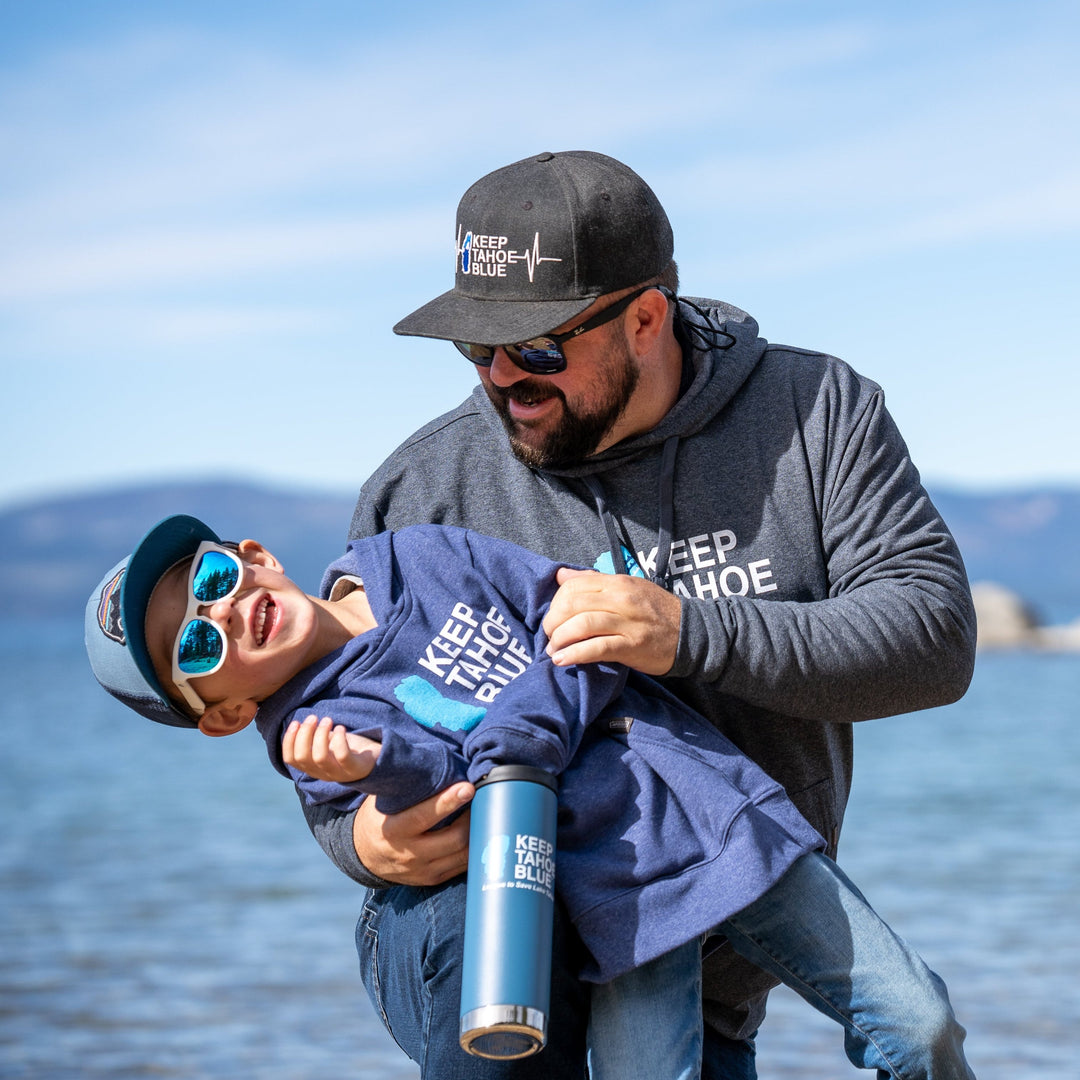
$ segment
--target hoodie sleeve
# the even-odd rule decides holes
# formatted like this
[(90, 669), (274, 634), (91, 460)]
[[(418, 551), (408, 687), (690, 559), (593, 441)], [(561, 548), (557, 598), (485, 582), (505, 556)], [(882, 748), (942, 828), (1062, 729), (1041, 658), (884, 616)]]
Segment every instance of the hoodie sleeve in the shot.
[(283, 766), (307, 804), (326, 804), (345, 812), (355, 810), (366, 794), (377, 796), (377, 807), (384, 813), (399, 812), (466, 778), (465, 761), (449, 744), (433, 738), (425, 738), (419, 727), (410, 739), (394, 728), (392, 716), (380, 723), (380, 712), (393, 711), (384, 705), (366, 698), (342, 697), (298, 709), (293, 718), (301, 720), (310, 715), (327, 716), (336, 724), (341, 724), (349, 731), (380, 742), (381, 749), (374, 767), (364, 779), (349, 784), (320, 780), (289, 766)]
[(823, 472), (819, 509), (823, 552), (827, 567), (829, 596), (814, 602), (794, 602), (731, 596), (719, 601), (684, 599), (677, 658), (669, 675), (704, 678), (722, 692), (773, 711), (800, 718), (830, 721), (858, 721), (946, 704), (961, 696), (969, 683), (974, 663), (975, 626), (973, 606), (959, 550), (923, 488), (905, 445), (877, 389), (841, 444), (830, 448)]

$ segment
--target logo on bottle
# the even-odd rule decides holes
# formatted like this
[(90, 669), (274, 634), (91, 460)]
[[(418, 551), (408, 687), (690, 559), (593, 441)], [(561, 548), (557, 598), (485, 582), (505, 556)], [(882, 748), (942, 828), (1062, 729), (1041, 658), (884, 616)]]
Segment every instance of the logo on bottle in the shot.
[(519, 833), (514, 836), (511, 850), (511, 837), (503, 834), (492, 837), (485, 846), (481, 857), (485, 872), (484, 892), (492, 888), (514, 888), (539, 892), (552, 900), (555, 871), (554, 844), (542, 837), (526, 833)]

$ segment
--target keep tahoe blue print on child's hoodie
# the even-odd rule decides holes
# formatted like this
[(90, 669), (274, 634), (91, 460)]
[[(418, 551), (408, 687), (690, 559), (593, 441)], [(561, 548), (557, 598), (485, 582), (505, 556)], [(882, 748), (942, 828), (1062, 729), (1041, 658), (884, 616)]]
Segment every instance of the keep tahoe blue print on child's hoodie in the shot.
[[(383, 812), (398, 812), (463, 779), (478, 781), (496, 764), (530, 764), (560, 778), (556, 887), (593, 959), (582, 976), (604, 982), (703, 933), (762, 895), (802, 853), (825, 846), (778, 785), (714, 728), (653, 680), (617, 665), (555, 666), (546, 655), (542, 620), (556, 588), (557, 564), (511, 544), (457, 528), (423, 525), (354, 541), (323, 578), (322, 596), (360, 580), (378, 625), (298, 674), (260, 706), (256, 721), (276, 769), (295, 781), (308, 801), (349, 810), (370, 794)], [(280, 743), (288, 722), (315, 714), (383, 744), (371, 775), (353, 785), (322, 782), (286, 767)]]

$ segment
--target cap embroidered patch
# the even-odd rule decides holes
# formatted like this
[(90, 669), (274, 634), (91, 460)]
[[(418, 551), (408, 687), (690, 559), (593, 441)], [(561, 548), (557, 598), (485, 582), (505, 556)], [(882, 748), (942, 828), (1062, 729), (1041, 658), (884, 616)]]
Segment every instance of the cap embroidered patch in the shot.
[(120, 608), (121, 584), (126, 567), (118, 571), (116, 575), (103, 586), (97, 612), (97, 620), (99, 627), (106, 637), (122, 645), (126, 645), (126, 640), (122, 624)]
[(471, 230), (463, 233), (463, 226), (459, 224), (456, 250), (460, 266), (460, 272), (464, 275), (504, 277), (519, 264), (523, 263), (529, 282), (533, 284), (536, 268), (542, 262), (563, 262), (561, 258), (540, 254), (540, 233), (536, 231), (529, 248), (519, 250), (509, 247), (509, 237), (505, 235), (487, 235), (475, 233)]

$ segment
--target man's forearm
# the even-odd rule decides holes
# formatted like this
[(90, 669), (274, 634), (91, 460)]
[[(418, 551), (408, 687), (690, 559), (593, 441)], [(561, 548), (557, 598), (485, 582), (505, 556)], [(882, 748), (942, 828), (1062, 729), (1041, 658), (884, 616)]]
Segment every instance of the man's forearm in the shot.
[(360, 884), (372, 888), (386, 887), (391, 883), (373, 874), (364, 867), (357, 854), (354, 836), (355, 811), (342, 811), (328, 804), (312, 805), (300, 795), (300, 800), (307, 823), (314, 837), (331, 860), (344, 874)]

